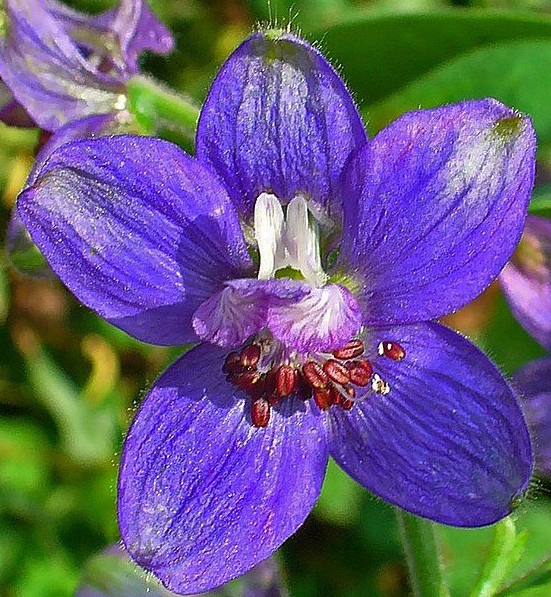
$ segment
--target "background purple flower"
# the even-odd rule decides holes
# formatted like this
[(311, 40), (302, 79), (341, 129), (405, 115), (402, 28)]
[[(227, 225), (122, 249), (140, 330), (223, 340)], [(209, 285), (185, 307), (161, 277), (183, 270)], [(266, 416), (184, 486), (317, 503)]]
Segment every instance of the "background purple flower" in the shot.
[(500, 276), (501, 286), (511, 306), (514, 315), (525, 329), (544, 347), (551, 351), (551, 221), (540, 216), (528, 215), (525, 228), (520, 242), (511, 260), (505, 267)]
[(461, 527), (489, 524), (508, 514), (531, 476), (531, 448), (524, 420), (511, 388), (484, 354), (453, 331), (429, 321), (464, 305), (486, 287), (510, 257), (522, 231), (533, 178), (535, 141), (530, 121), (494, 100), (473, 101), (404, 115), (368, 143), (353, 102), (338, 75), (318, 52), (291, 34), (271, 31), (250, 36), (228, 59), (213, 84), (198, 123), (196, 159), (163, 141), (128, 136), (75, 142), (57, 149), (19, 200), (20, 215), (57, 274), (82, 301), (112, 323), (143, 340), (167, 345), (204, 340), (161, 375), (144, 401), (126, 438), (119, 479), (119, 522), (123, 540), (132, 557), (173, 590), (186, 593), (208, 590), (242, 573), (273, 552), (303, 522), (319, 494), (329, 455), (370, 491), (416, 514)]
[(535, 464), (537, 471), (546, 476), (551, 477), (551, 359), (547, 357), (529, 363), (514, 375), (515, 384), (523, 394), (523, 409), (531, 430), (534, 444)]
[(172, 35), (155, 17), (144, 0), (121, 0), (116, 8), (95, 16), (85, 15), (71, 9), (56, 0), (4, 0), (4, 10), (7, 21), (6, 34), (0, 41), (0, 77), (15, 99), (9, 102), (4, 89), (0, 98), (0, 117), (10, 124), (28, 125), (28, 115), (42, 128), (53, 132), (64, 124), (93, 114), (116, 113), (124, 109), (126, 104), (125, 86), (127, 81), (138, 72), (137, 58), (145, 49), (164, 54), (173, 49)]

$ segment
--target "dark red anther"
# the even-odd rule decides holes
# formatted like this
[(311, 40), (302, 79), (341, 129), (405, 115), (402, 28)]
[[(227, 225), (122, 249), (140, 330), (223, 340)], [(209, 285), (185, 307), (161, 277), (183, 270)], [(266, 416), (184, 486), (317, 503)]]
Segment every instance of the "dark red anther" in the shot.
[(259, 428), (267, 426), (270, 418), (271, 406), (269, 402), (264, 398), (260, 398), (252, 402), (251, 411), (251, 416), (252, 422), (254, 426)]
[(384, 356), (396, 361), (403, 359), (405, 356), (405, 351), (402, 346), (394, 342), (384, 341), (379, 343), (378, 350), (379, 355)]
[(289, 396), (294, 391), (296, 384), (296, 373), (294, 368), (288, 365), (281, 365), (276, 372), (276, 394), (281, 397)]
[(371, 378), (373, 371), (371, 364), (368, 360), (363, 359), (359, 361), (354, 361), (348, 364), (348, 368), (350, 377), (350, 382), (357, 386), (364, 387), (368, 384)]
[(270, 405), (274, 406), (280, 404), (280, 402), (281, 400), (279, 396), (275, 395), (271, 395), (266, 398)]
[(244, 347), (240, 354), (240, 362), (242, 366), (247, 368), (256, 366), (260, 358), (261, 351), (259, 346), (255, 344), (251, 344)]
[(304, 364), (302, 369), (304, 377), (309, 384), (314, 388), (325, 388), (329, 383), (329, 378), (322, 368), (319, 364), (313, 361), (309, 361)]
[(223, 367), (223, 372), (228, 374), (229, 373), (233, 373), (240, 369), (241, 369), (240, 356), (237, 352), (230, 352), (226, 357)]
[(228, 380), (234, 385), (240, 389), (245, 391), (249, 393), (261, 380), (261, 376), (258, 372), (254, 371), (244, 371), (246, 372), (235, 374), (230, 374)]
[(314, 400), (318, 407), (322, 410), (327, 410), (333, 403), (333, 398), (332, 393), (330, 388), (319, 388), (315, 387), (313, 392), (313, 396)]
[(358, 340), (353, 340), (343, 347), (332, 352), (334, 357), (341, 360), (345, 360), (355, 358), (363, 354), (364, 352), (364, 345), (362, 341)]
[(325, 362), (323, 366), (323, 370), (329, 377), (333, 381), (338, 384), (343, 385), (350, 381), (350, 375), (347, 367), (343, 364), (331, 359)]

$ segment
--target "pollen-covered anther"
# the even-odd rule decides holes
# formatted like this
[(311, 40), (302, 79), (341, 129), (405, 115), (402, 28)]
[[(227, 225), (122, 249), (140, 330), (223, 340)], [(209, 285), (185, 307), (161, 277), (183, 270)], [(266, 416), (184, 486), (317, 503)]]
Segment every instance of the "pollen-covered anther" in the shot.
[(326, 388), (329, 384), (329, 377), (327, 374), (319, 364), (313, 361), (308, 361), (303, 365), (302, 370), (305, 379), (314, 389), (319, 388)]
[(376, 393), (383, 395), (390, 393), (390, 388), (389, 384), (385, 381), (375, 372), (372, 379), (372, 390)]
[(269, 421), (271, 412), (271, 406), (270, 402), (266, 399), (261, 397), (253, 401), (251, 407), (251, 418), (252, 422), (255, 427), (266, 427)]
[(275, 389), (277, 396), (284, 397), (288, 396), (294, 392), (296, 385), (297, 377), (297, 373), (295, 369), (289, 365), (281, 365), (277, 370), (275, 374)]
[(244, 368), (255, 367), (260, 359), (261, 352), (260, 347), (256, 344), (251, 344), (244, 347), (240, 354), (240, 363)]
[(379, 343), (378, 348), (378, 354), (381, 356), (385, 356), (393, 360), (397, 361), (403, 359), (405, 356), (405, 351), (402, 346), (397, 343), (389, 341), (384, 341)]
[(346, 366), (333, 359), (326, 361), (323, 365), (323, 370), (332, 381), (338, 384), (343, 385), (350, 381), (350, 375), (349, 371)]
[(327, 410), (332, 405), (334, 401), (333, 394), (331, 388), (327, 387), (320, 388), (316, 387), (313, 392), (313, 397), (316, 404), (321, 410)]
[(364, 343), (360, 340), (353, 340), (343, 347), (333, 351), (332, 354), (336, 359), (342, 360), (346, 360), (356, 358), (360, 356), (365, 352)]
[(370, 362), (365, 359), (357, 361), (353, 361), (347, 364), (349, 374), (350, 382), (359, 387), (364, 387), (368, 385), (372, 375), (373, 369)]

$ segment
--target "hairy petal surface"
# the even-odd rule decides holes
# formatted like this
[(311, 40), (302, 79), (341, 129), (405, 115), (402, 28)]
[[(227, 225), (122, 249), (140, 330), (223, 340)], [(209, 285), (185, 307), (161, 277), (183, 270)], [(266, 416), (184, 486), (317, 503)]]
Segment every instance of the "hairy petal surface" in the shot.
[(511, 306), (514, 314), (524, 328), (539, 342), (551, 351), (551, 221), (542, 217), (528, 215), (526, 222), (525, 229), (520, 242), (513, 256), (500, 275), (500, 283)]
[(366, 340), (373, 348), (386, 341), (398, 342), (405, 350), (405, 359), (398, 361), (379, 355), (372, 357), (374, 370), (390, 385), (390, 391), (386, 395), (367, 393), (361, 402), (345, 413), (335, 408), (331, 413), (331, 453), (342, 468), (371, 492), (415, 514), (455, 526), (480, 526), (490, 524), (511, 512), (513, 500), (526, 488), (532, 469), (530, 438), (522, 413), (512, 390), (489, 359), (473, 345), (454, 332), (437, 323), (371, 329)]
[(125, 443), (120, 470), (118, 498), (121, 537), (135, 562), (157, 575), (173, 591), (186, 594), (211, 589), (243, 573), (275, 551), (301, 524), (313, 506), (321, 487), (328, 458), (322, 419), (319, 412), (312, 412), (310, 403), (290, 399), (274, 410), (267, 428), (254, 428), (249, 419), (249, 400), (226, 381), (222, 369), (225, 351), (203, 344), (183, 356), (156, 382), (135, 418)]
[(22, 193), (18, 201), (19, 212), (33, 239), (60, 278), (80, 300), (110, 322), (142, 340), (162, 344), (176, 344), (191, 341), (196, 337), (191, 325), (192, 314), (201, 303), (218, 291), (227, 278), (241, 277), (250, 265), (240, 226), (231, 201), (212, 172), (168, 142), (142, 137), (119, 136), (77, 141), (63, 146), (54, 153), (40, 172), (34, 185)]
[(346, 213), (341, 251), (336, 270), (355, 271), (362, 289), (360, 295), (365, 305), (365, 324), (370, 325), (405, 323), (429, 320), (451, 312), (477, 296), (498, 274), (512, 253), (520, 237), (533, 182), (535, 139), (530, 121), (494, 100), (479, 100), (414, 112), (404, 115), (376, 136), (370, 144), (356, 154), (347, 169), (342, 190), (345, 196), (355, 197), (357, 206)]
[(513, 379), (523, 398), (523, 410), (532, 434), (534, 444), (535, 462), (537, 470), (541, 473), (549, 477), (551, 476), (551, 358), (547, 357), (531, 362), (516, 373)]
[(239, 211), (251, 217), (256, 198), (264, 192), (274, 194), (285, 203), (298, 194), (309, 196), (313, 201), (338, 213), (340, 205), (331, 205), (342, 169), (351, 152), (367, 141), (361, 120), (350, 96), (342, 81), (323, 56), (304, 41), (290, 34), (271, 30), (255, 34), (242, 43), (226, 62), (213, 83), (199, 120), (196, 145), (198, 158), (213, 165), (222, 178)]

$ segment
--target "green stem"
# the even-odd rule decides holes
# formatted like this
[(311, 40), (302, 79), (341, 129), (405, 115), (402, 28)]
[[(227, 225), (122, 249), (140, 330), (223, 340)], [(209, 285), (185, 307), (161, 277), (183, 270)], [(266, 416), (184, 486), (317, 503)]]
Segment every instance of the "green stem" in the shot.
[(158, 134), (162, 129), (166, 129), (178, 132), (189, 139), (193, 139), (197, 125), (199, 114), (199, 108), (189, 99), (175, 93), (152, 79), (142, 76), (137, 76), (130, 80), (127, 86), (130, 109), (147, 132), (153, 134)]
[(434, 530), (434, 525), (429, 521), (407, 513), (400, 509), (396, 509), (401, 538), (405, 553), (412, 587), (415, 597), (449, 597), (449, 592), (443, 576), (442, 567)]
[(525, 546), (527, 537), (526, 533), (517, 535), (514, 523), (511, 517), (507, 517), (498, 523), (495, 527), (494, 535), (488, 556), (476, 584), (469, 597), (493, 597), (499, 590), (509, 572), (519, 559)]

